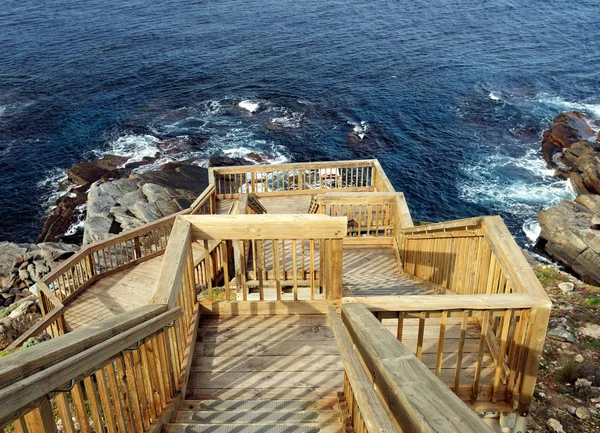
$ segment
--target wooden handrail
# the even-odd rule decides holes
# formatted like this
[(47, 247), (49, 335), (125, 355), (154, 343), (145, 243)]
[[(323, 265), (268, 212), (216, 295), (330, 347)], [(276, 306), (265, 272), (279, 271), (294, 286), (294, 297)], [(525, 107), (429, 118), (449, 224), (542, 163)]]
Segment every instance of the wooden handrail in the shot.
[(400, 233), (404, 235), (421, 234), (429, 233), (431, 234), (446, 230), (455, 229), (471, 229), (479, 227), (485, 217), (474, 217), (472, 218), (468, 218), (438, 223), (433, 223), (422, 225), (404, 228), (400, 230)]
[(408, 433), (435, 432), (454, 433), (493, 433), (492, 429), (474, 412), (467, 406), (438, 378), (383, 326), (363, 304), (354, 304), (342, 306), (342, 319), (356, 347), (368, 370), (372, 373), (376, 388), (385, 391), (382, 395), (403, 432)]
[(347, 160), (345, 161), (321, 161), (313, 162), (293, 163), (258, 165), (235, 166), (227, 167), (213, 167), (212, 170), (214, 174), (226, 174), (249, 173), (261, 170), (264, 171), (268, 171), (314, 169), (318, 169), (334, 167), (343, 168), (351, 168), (367, 166), (372, 166), (375, 160)]
[(377, 394), (370, 379), (365, 372), (351, 342), (346, 333), (334, 307), (329, 307), (328, 319), (344, 366), (345, 374), (350, 385), (352, 396), (345, 395), (346, 399), (351, 398), (356, 401), (358, 406), (357, 417), (352, 417), (353, 427), (354, 431), (364, 431), (361, 427), (365, 426), (368, 433), (383, 433), (400, 432), (389, 413), (384, 407)]
[(382, 311), (400, 311), (407, 312), (420, 311), (468, 310), (502, 310), (520, 308), (549, 308), (551, 305), (550, 301), (531, 294), (521, 293), (514, 293), (510, 294), (470, 295), (418, 295), (396, 296), (355, 297), (343, 297), (342, 304), (362, 304), (370, 310), (375, 312)]
[[(4, 426), (40, 405), (40, 400), (54, 394), (69, 381), (77, 381), (89, 375), (102, 366), (115, 355), (128, 348), (174, 321), (182, 314), (180, 308), (170, 310), (151, 318), (112, 337), (83, 350), (79, 350), (61, 361), (57, 362), (42, 370), (24, 377), (8, 386), (0, 389), (0, 426)], [(38, 344), (36, 354), (46, 350), (55, 351), (56, 341), (48, 341)], [(29, 357), (27, 350), (23, 352), (11, 355), (13, 361), (17, 357)], [(77, 340), (87, 330), (83, 329), (72, 333)], [(105, 333), (104, 329), (95, 331)]]
[(346, 217), (331, 217), (323, 215), (295, 215), (262, 214), (258, 215), (224, 215), (188, 216), (184, 218), (192, 224), (192, 236), (194, 240), (253, 239), (341, 239), (345, 236), (347, 223)]
[[(210, 207), (215, 205), (214, 201), (215, 197), (215, 184), (210, 184), (197, 198), (192, 204), (189, 209), (189, 214), (194, 214), (205, 204), (211, 199)], [(214, 211), (210, 213), (217, 213)]]
[(191, 226), (190, 222), (178, 217), (173, 227), (170, 240), (165, 253), (160, 275), (157, 282), (155, 291), (149, 301), (149, 304), (166, 304), (169, 309), (174, 307), (177, 299), (178, 293), (190, 248), (191, 236)]
[(483, 232), (486, 239), (489, 243), (495, 256), (507, 277), (511, 279), (513, 283), (521, 292), (532, 294), (549, 301), (549, 297), (526, 260), (520, 248), (516, 243), (500, 216), (483, 217)]
[(120, 314), (90, 325), (84, 328), (57, 337), (49, 343), (44, 342), (31, 347), (26, 350), (19, 351), (0, 359), (0, 388), (4, 388), (16, 380), (21, 379), (81, 352), (165, 312), (166, 305), (148, 305), (136, 308), (126, 313)]

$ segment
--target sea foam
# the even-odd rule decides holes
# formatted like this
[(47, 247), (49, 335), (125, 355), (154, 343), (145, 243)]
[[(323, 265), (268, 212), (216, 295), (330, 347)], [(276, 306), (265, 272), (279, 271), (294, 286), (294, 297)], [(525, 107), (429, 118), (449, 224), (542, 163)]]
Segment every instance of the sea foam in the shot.
[(248, 111), (251, 113), (253, 113), (257, 112), (260, 107), (260, 103), (256, 101), (248, 100), (243, 100), (237, 104), (239, 107)]

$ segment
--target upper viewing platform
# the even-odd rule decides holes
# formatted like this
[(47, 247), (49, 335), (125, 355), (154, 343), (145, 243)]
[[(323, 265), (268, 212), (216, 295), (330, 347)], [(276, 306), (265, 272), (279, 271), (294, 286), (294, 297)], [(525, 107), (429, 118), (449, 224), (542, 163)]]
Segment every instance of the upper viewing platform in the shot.
[[(309, 432), (328, 431), (479, 432), (502, 428), (523, 432), (531, 404), (551, 303), (501, 219), (493, 216), (414, 226), (404, 195), (395, 191), (377, 160), (362, 160), (211, 168), (210, 185), (188, 209), (140, 228), (85, 247), (37, 285), (44, 318), (12, 345), (17, 348), (32, 336), (47, 333), (53, 339), (0, 359), (2, 423), (21, 431), (55, 431), (59, 419), (65, 431), (154, 432), (270, 431)], [(26, 387), (43, 378), (43, 384), (34, 391)], [(483, 420), (477, 413), (497, 413)]]

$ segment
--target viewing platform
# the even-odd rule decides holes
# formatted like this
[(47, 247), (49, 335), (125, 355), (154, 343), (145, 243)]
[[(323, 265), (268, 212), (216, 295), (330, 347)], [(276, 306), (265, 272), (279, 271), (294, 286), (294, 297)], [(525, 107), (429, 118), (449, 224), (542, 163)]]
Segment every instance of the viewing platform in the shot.
[(188, 210), (85, 247), (37, 285), (44, 318), (12, 345), (17, 348), (32, 336), (47, 333), (53, 339), (0, 359), (0, 408), (2, 423), (22, 432), (57, 432), (57, 421), (64, 432), (328, 432), (357, 431), (448, 432), (525, 431), (550, 311), (550, 302), (500, 217), (480, 217), (414, 227), (403, 193), (396, 192), (376, 160), (213, 168), (210, 172), (210, 185)]

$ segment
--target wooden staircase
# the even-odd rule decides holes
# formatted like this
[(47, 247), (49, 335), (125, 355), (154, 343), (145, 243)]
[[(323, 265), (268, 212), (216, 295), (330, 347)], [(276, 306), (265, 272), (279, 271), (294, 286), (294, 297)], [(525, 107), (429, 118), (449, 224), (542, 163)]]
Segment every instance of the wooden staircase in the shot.
[(270, 316), (204, 317), (200, 324), (188, 384), (186, 398), (163, 431), (168, 433), (199, 432), (221, 433), (238, 432), (335, 433), (343, 431), (339, 407), (339, 395), (343, 388), (343, 367), (331, 328), (325, 315), (303, 315), (287, 316)]

